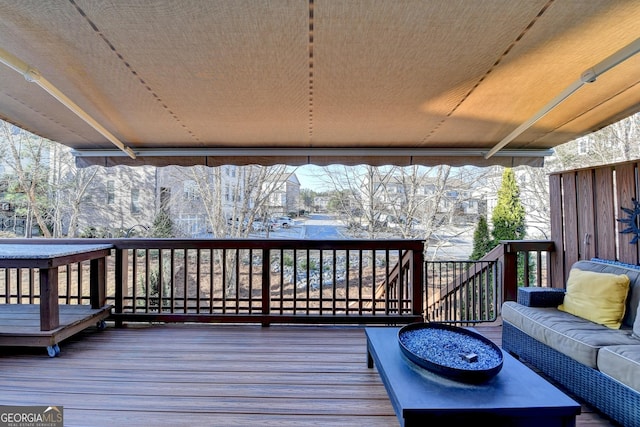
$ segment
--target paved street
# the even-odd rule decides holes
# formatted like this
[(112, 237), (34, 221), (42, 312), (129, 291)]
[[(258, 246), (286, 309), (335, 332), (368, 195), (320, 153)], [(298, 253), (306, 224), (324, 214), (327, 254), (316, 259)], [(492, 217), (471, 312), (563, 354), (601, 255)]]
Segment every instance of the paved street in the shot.
[[(287, 229), (281, 228), (269, 233), (269, 238), (279, 239), (337, 240), (351, 238), (343, 232), (342, 222), (333, 215), (313, 214), (306, 218), (296, 218), (293, 226)], [(472, 250), (472, 230), (467, 227), (450, 227), (446, 229), (443, 228), (434, 233), (427, 247), (427, 258), (432, 259), (467, 260)], [(266, 233), (255, 233), (250, 237), (263, 238)]]
[(315, 214), (310, 216), (310, 218), (305, 221), (305, 233), (304, 238), (312, 240), (315, 239), (330, 240), (347, 239), (340, 231), (341, 222), (337, 220), (332, 216), (326, 215)]

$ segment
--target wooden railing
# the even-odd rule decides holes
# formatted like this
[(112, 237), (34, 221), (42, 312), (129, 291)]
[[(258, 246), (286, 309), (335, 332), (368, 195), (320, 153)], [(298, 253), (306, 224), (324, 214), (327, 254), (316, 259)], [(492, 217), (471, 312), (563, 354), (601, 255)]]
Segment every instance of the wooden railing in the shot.
[[(107, 301), (115, 306), (111, 318), (119, 323), (127, 321), (160, 322), (246, 322), (266, 324), (275, 323), (376, 323), (391, 324), (412, 322), (423, 319), (423, 242), (408, 240), (335, 240), (331, 241), (297, 240), (129, 239), (91, 239), (90, 243), (112, 243), (116, 249), (106, 263)], [(38, 287), (32, 271), (25, 269), (7, 269), (0, 274), (0, 302), (10, 303), (38, 302)], [(87, 278), (84, 266), (72, 265), (61, 268), (59, 294), (61, 303), (82, 303), (89, 300)], [(11, 239), (1, 243), (87, 243), (85, 239), (53, 240)], [(393, 272), (401, 259), (410, 261), (399, 275)], [(375, 290), (381, 282), (385, 288), (384, 296), (377, 296)]]
[[(479, 261), (449, 261), (423, 262), (423, 241), (401, 240), (323, 240), (91, 239), (91, 243), (112, 243), (115, 248), (106, 263), (107, 299), (114, 307), (111, 319), (117, 322), (245, 322), (266, 324), (275, 323), (372, 323), (393, 324), (424, 320), (473, 324), (496, 320), (503, 300), (515, 300), (518, 286), (548, 286), (548, 253), (555, 248), (552, 241), (505, 241)], [(28, 269), (0, 269), (0, 304), (35, 303), (39, 301), (37, 274)], [(61, 267), (59, 294), (60, 304), (87, 304), (90, 300), (88, 263)], [(86, 243), (87, 239), (10, 239), (0, 243)]]
[(497, 313), (500, 277), (500, 264), (496, 261), (428, 261), (426, 265), (425, 272), (426, 310), (426, 320), (431, 321), (458, 323), (473, 323), (491, 321), (496, 319)]
[(502, 302), (516, 299), (518, 286), (550, 286), (548, 279), (549, 261), (548, 253), (554, 250), (553, 241), (504, 241), (478, 261), (430, 261), (425, 263), (425, 320), (430, 321), (471, 324), (481, 322), (490, 322), (496, 320), (499, 315)]

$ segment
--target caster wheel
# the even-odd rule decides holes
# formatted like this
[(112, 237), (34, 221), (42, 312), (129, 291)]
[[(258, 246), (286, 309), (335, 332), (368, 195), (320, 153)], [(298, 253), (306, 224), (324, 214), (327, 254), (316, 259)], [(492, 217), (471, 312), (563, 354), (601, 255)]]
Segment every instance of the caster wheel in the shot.
[(52, 358), (58, 356), (60, 353), (60, 349), (58, 345), (59, 344), (56, 344), (52, 346), (47, 346), (47, 352), (50, 358), (51, 357)]

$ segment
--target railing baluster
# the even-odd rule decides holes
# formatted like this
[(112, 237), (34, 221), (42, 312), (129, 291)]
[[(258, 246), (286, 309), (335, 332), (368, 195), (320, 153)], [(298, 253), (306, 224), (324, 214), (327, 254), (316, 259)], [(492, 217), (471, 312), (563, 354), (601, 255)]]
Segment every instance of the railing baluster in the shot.
[(334, 249), (332, 252), (332, 262), (333, 260), (332, 269), (332, 309), (331, 313), (335, 315), (337, 311), (336, 298), (337, 300), (337, 285), (336, 281), (337, 275), (337, 251)]
[(523, 273), (524, 271), (523, 278), (523, 282), (526, 287), (530, 286), (529, 267), (529, 251), (524, 251), (522, 256), (523, 262)]
[[(213, 279), (213, 270), (214, 266), (213, 261), (214, 254), (213, 249), (209, 249), (209, 314), (213, 314), (213, 303), (214, 299), (213, 298), (215, 290), (215, 282)], [(249, 292), (251, 293), (251, 288), (249, 288)], [(248, 285), (251, 286), (251, 284)]]
[(349, 315), (349, 289), (350, 281), (349, 283), (350, 276), (349, 278), (350, 260), (350, 251), (346, 249), (345, 258), (345, 276), (344, 281), (345, 297), (344, 295), (345, 303), (344, 301), (345, 307), (345, 314)]
[(236, 314), (239, 313), (240, 307), (240, 278), (241, 270), (240, 272), (241, 260), (241, 254), (240, 249), (236, 249), (236, 256), (235, 263), (236, 267), (235, 280), (235, 310)]
[(11, 302), (11, 293), (10, 288), (11, 290), (10, 283), (11, 285), (10, 278), (10, 269), (6, 268), (4, 270), (3, 268), (4, 276), (4, 282), (5, 290), (4, 295), (5, 299), (4, 303), (6, 304), (10, 304)]
[(536, 282), (538, 287), (542, 286), (542, 252), (537, 250), (536, 255), (536, 270), (537, 282)]
[(253, 249), (249, 249), (249, 257), (248, 280), (248, 311), (250, 314), (253, 313), (253, 274), (254, 258)]
[[(387, 316), (390, 312), (390, 301), (392, 301), (393, 297), (391, 294), (394, 288), (391, 283), (387, 279), (387, 290), (385, 293), (385, 313)], [(385, 273), (385, 277), (389, 278), (389, 262), (390, 264), (389, 250), (385, 249), (384, 253), (385, 259), (384, 265)]]
[(311, 264), (310, 251), (307, 247), (306, 252), (306, 276), (307, 280), (306, 287), (306, 314), (309, 315), (311, 311), (310, 297), (311, 283)]
[(67, 267), (66, 265), (65, 272), (65, 294), (64, 298), (65, 304), (70, 304), (71, 302), (72, 295), (70, 294), (72, 293), (71, 286), (71, 274), (72, 274), (71, 270), (68, 265)]
[(150, 250), (145, 250), (145, 276), (144, 274), (145, 279), (144, 284), (145, 282), (145, 311), (148, 312), (150, 311)]
[(138, 291), (137, 287), (138, 281), (138, 268), (137, 255), (138, 249), (132, 249), (132, 287), (133, 291), (132, 296), (132, 300), (133, 312), (136, 313), (138, 308)]
[(319, 313), (323, 313), (324, 288), (324, 250), (320, 248), (319, 253)]
[[(33, 270), (29, 269), (27, 271), (29, 279), (29, 293), (28, 297), (29, 299), (29, 303), (32, 304), (35, 302), (35, 290), (35, 275)], [(40, 293), (42, 292), (41, 290)]]
[[(262, 248), (262, 282), (261, 286), (262, 290), (262, 314), (265, 316), (271, 314), (271, 270), (270, 266), (271, 258), (271, 251), (266, 248)], [(282, 260), (282, 251), (280, 260)], [(267, 324), (263, 322), (263, 326)]]
[(222, 298), (221, 302), (222, 306), (222, 314), (226, 313), (226, 293), (228, 276), (227, 271), (227, 249), (224, 249), (221, 251), (222, 255), (222, 285), (221, 290), (222, 294)]

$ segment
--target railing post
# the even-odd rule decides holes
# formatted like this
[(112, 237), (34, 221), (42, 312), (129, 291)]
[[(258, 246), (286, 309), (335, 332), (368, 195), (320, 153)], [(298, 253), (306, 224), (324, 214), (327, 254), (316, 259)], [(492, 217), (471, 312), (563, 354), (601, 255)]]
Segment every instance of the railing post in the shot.
[[(262, 313), (265, 318), (270, 314), (270, 289), (271, 285), (270, 274), (270, 249), (266, 248), (262, 250)], [(263, 320), (262, 325), (263, 327), (270, 326), (269, 322)]]
[(503, 244), (504, 252), (503, 285), (503, 301), (516, 301), (517, 297), (518, 278), (517, 269), (517, 252), (512, 251), (510, 243), (500, 243)]
[[(127, 288), (126, 289), (128, 270), (128, 249), (116, 249), (115, 266), (115, 313), (120, 314), (124, 312), (124, 299)], [(122, 327), (123, 323), (120, 319), (115, 322), (115, 327)]]
[(39, 269), (40, 301), (40, 330), (45, 331), (49, 331), (58, 328), (60, 324), (59, 312), (58, 289), (58, 267), (52, 267), (48, 268), (43, 268)]
[[(106, 258), (99, 258), (90, 260), (90, 301), (92, 309), (98, 309), (104, 306), (106, 302), (106, 288), (105, 284), (106, 280)], [(80, 263), (77, 268), (82, 268)]]
[(414, 248), (410, 267), (412, 278), (412, 300), (413, 308), (412, 314), (419, 315), (424, 319), (424, 309), (423, 305), (424, 291), (424, 254), (423, 250), (415, 250)]

